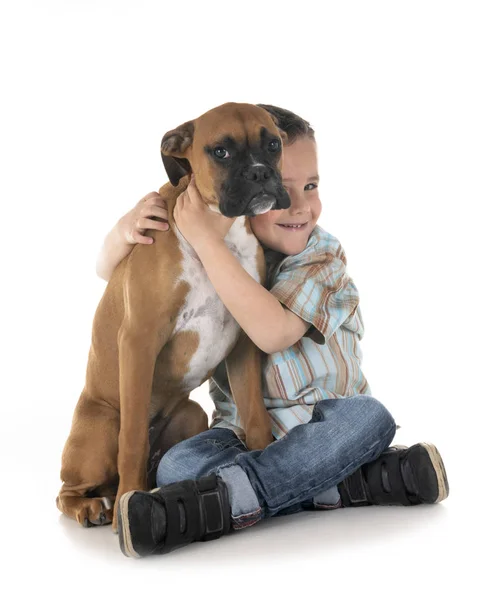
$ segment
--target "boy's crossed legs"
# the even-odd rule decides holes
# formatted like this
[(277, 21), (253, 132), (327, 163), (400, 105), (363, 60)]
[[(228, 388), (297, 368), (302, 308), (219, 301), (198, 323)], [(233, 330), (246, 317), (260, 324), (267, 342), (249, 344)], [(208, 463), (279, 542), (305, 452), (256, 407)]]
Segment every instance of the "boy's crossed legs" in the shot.
[[(252, 524), (262, 518), (297, 512), (306, 508), (313, 508), (315, 504), (337, 505), (340, 498), (336, 486), (364, 463), (372, 461), (391, 443), (396, 431), (395, 421), (385, 407), (371, 396), (356, 396), (351, 398), (322, 400), (315, 405), (312, 418), (309, 422), (295, 427), (282, 438), (262, 450), (249, 451), (231, 429), (214, 428), (186, 440), (170, 449), (160, 461), (156, 483), (160, 486), (187, 479), (197, 479), (213, 473), (221, 477), (227, 486), (230, 500), (232, 525), (236, 530)], [(318, 495), (329, 497), (329, 503), (320, 500)]]
[[(316, 404), (310, 421), (292, 429), (281, 439), (274, 442), (263, 450), (249, 451), (231, 429), (213, 428), (177, 444), (164, 455), (158, 467), (157, 484), (162, 487), (152, 492), (128, 492), (119, 503), (119, 533), (121, 549), (127, 555), (136, 557), (167, 552), (195, 540), (204, 541), (214, 539), (232, 529), (239, 529), (252, 525), (263, 518), (293, 513), (307, 509), (326, 509), (374, 503), (395, 504), (416, 504), (423, 501), (439, 501), (448, 495), (448, 486), (442, 461), (433, 446), (417, 445), (406, 451), (391, 450), (386, 453), (387, 468), (373, 462), (388, 448), (396, 432), (394, 419), (383, 405), (371, 396), (360, 395), (352, 397), (322, 400)], [(420, 498), (422, 491), (417, 487), (432, 488), (433, 498)], [(408, 461), (405, 452), (411, 453)]]

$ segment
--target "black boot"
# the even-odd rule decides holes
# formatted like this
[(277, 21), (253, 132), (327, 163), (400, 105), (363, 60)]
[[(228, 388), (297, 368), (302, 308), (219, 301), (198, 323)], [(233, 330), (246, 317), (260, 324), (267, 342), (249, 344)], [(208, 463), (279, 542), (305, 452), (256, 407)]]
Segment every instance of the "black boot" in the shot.
[(420, 443), (409, 448), (402, 446), (393, 446), (384, 451), (377, 459), (364, 465), (338, 485), (338, 490), (340, 494), (343, 507), (350, 507), (372, 505), (415, 505), (425, 503), (439, 503), (448, 496), (449, 488), (446, 472), (442, 459), (436, 447), (432, 444)]
[(215, 539), (230, 531), (230, 506), (227, 488), (224, 482), (214, 474), (195, 480), (187, 480), (163, 486), (150, 492), (134, 491), (123, 494), (118, 505), (118, 524), (120, 548), (125, 555), (137, 558), (153, 554), (163, 554), (195, 541), (207, 541)]

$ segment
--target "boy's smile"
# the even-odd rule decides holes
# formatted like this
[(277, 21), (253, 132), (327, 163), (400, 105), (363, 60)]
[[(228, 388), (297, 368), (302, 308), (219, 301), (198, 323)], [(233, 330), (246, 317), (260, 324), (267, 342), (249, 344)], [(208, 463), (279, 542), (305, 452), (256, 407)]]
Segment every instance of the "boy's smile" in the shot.
[(249, 218), (253, 232), (264, 246), (287, 255), (294, 255), (303, 251), (321, 213), (322, 208), (318, 192), (318, 180), (317, 149), (315, 141), (309, 137), (298, 139), (290, 145), (284, 147), (284, 156), (282, 172), (283, 185), (289, 194), (291, 201), (291, 205), (288, 209), (278, 210), (271, 210), (266, 213)]

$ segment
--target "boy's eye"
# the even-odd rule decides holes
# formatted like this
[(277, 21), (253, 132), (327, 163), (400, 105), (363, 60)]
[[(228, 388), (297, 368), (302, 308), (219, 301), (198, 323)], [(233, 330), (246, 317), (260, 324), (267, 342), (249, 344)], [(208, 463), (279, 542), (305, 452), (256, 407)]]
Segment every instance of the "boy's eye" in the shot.
[[(305, 188), (305, 190), (312, 191), (312, 190), (317, 188), (317, 184), (313, 183), (309, 183)], [(313, 187), (308, 190), (308, 186), (313, 186)]]
[(224, 159), (230, 157), (230, 155), (227, 150), (223, 147), (222, 147), (219, 146), (214, 149), (214, 154), (217, 158)]
[(270, 141), (268, 145), (268, 149), (273, 152), (275, 152), (279, 150), (280, 148), (280, 142), (278, 139), (274, 139)]

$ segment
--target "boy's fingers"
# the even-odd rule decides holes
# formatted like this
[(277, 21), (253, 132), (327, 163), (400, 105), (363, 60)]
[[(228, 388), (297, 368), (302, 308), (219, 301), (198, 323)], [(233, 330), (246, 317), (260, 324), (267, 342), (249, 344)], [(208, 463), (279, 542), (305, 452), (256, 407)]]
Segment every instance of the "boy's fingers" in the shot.
[(194, 181), (193, 179), (185, 190), (190, 194), (191, 197), (195, 198), (195, 199), (200, 197), (199, 191)]
[(145, 200), (145, 204), (148, 206), (154, 206), (154, 205), (162, 207), (166, 207), (166, 203), (164, 197), (163, 197), (158, 194), (156, 195), (151, 196)]
[(149, 244), (153, 243), (153, 238), (144, 236), (138, 233), (139, 232), (134, 232), (133, 235), (133, 239), (137, 242), (135, 243)]
[(132, 231), (126, 234), (126, 241), (129, 243), (137, 243), (148, 244), (153, 243), (153, 238), (141, 235), (140, 233), (135, 230)]
[(147, 201), (148, 200), (156, 198), (161, 198), (161, 196), (155, 191), (154, 191), (145, 195), (139, 202), (141, 202), (143, 203)]
[(157, 205), (147, 205), (142, 208), (140, 212), (143, 217), (156, 216), (168, 220), (168, 208), (163, 208)]
[(141, 230), (148, 229), (157, 229), (164, 230), (169, 228), (168, 222), (166, 223), (147, 218), (140, 218), (136, 223), (136, 227)]

